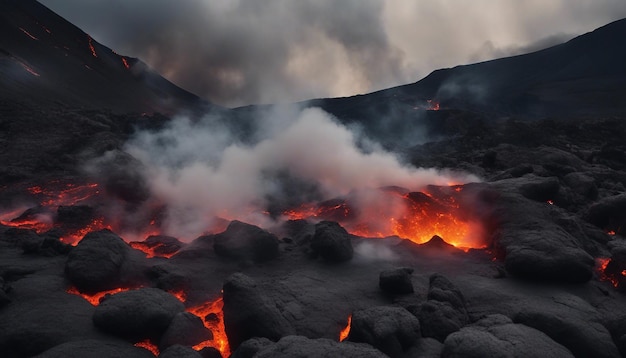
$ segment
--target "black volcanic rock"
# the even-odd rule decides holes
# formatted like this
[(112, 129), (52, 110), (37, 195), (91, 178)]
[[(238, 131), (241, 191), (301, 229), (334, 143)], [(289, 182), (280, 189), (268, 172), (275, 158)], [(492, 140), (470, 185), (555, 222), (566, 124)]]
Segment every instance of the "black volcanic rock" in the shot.
[(173, 345), (194, 346), (202, 342), (213, 338), (212, 332), (205, 327), (201, 319), (197, 316), (188, 312), (181, 312), (175, 315), (159, 342), (159, 349), (163, 350)]
[(241, 343), (239, 347), (232, 353), (230, 358), (251, 358), (255, 356), (258, 352), (265, 348), (273, 346), (274, 342), (266, 338), (255, 337), (247, 340)]
[(451, 334), (445, 341), (441, 357), (538, 357), (574, 357), (571, 352), (551, 339), (543, 333), (537, 330), (521, 324), (514, 324), (508, 317), (501, 315), (490, 315), (470, 326), (463, 328), (459, 331)]
[(380, 273), (379, 280), (379, 287), (384, 291), (388, 293), (395, 294), (406, 294), (414, 292), (413, 286), (411, 280), (411, 274), (415, 271), (411, 268), (396, 268), (398, 269), (387, 270)]
[(166, 330), (176, 315), (185, 309), (184, 305), (169, 293), (155, 288), (141, 288), (136, 290), (124, 291), (107, 297), (97, 306), (93, 316), (94, 325), (107, 333), (132, 340), (140, 340), (148, 338), (159, 338)]
[(276, 236), (258, 227), (235, 220), (231, 222), (224, 232), (214, 236), (214, 251), (220, 256), (241, 260), (251, 260), (257, 262), (267, 261), (277, 257), (279, 241)]
[(114, 357), (126, 357), (149, 358), (154, 358), (153, 354), (145, 349), (136, 347), (130, 343), (114, 342), (109, 342), (92, 339), (84, 340), (72, 341), (58, 345), (36, 356), (38, 358), (61, 358), (72, 357), (91, 358)]
[(357, 358), (382, 358), (387, 356), (383, 353), (365, 344), (359, 344), (348, 342), (338, 342), (328, 339), (323, 338), (315, 339), (310, 339), (306, 337), (292, 335), (280, 339), (278, 342), (259, 347), (260, 349), (253, 355), (243, 354), (236, 351), (232, 358), (263, 358), (286, 357), (334, 357)]
[(338, 223), (329, 221), (323, 221), (315, 225), (315, 232), (310, 245), (314, 254), (318, 255), (326, 261), (331, 262), (343, 262), (351, 260), (353, 256), (353, 249), (349, 233), (342, 227)]
[(590, 206), (585, 215), (586, 219), (593, 224), (603, 229), (610, 230), (614, 230), (617, 234), (626, 231), (626, 194), (620, 194), (602, 199)]
[(177, 344), (178, 345), (173, 345), (164, 350), (159, 354), (159, 358), (203, 358), (203, 356), (197, 351), (190, 347)]
[(223, 288), (223, 301), (224, 323), (230, 347), (233, 351), (244, 341), (253, 337), (265, 337), (271, 340), (276, 341), (285, 336), (295, 334), (294, 328), (282, 315), (275, 305), (257, 286), (254, 280), (243, 274), (237, 273), (230, 276), (225, 282)]
[(420, 338), (420, 321), (407, 310), (400, 307), (391, 307), (379, 306), (353, 312), (351, 328), (348, 338), (349, 341), (367, 343), (378, 349), (388, 355), (394, 357), (400, 356), (406, 351), (417, 344)]
[(464, 297), (460, 290), (453, 285), (447, 278), (439, 274), (432, 274), (429, 280), (430, 285), (426, 302), (423, 303), (417, 315), (422, 325), (422, 335), (425, 337), (431, 337), (443, 342), (449, 334), (457, 331), (470, 322)]
[(131, 249), (121, 238), (109, 230), (105, 229), (100, 231), (88, 233), (69, 254), (65, 267), (65, 272), (68, 278), (79, 290), (96, 292), (114, 288), (119, 286), (120, 274), (121, 268)]

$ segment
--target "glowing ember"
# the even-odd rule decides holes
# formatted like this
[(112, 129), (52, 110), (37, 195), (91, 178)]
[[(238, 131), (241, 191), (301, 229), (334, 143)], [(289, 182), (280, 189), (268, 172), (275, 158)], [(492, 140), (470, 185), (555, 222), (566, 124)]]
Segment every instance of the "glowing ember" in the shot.
[(156, 357), (157, 356), (161, 353), (160, 352), (156, 344), (155, 344), (148, 339), (141, 341), (134, 344), (134, 346), (146, 349), (153, 353)]
[(550, 205), (554, 205), (554, 201), (552, 200), (547, 200), (547, 203)]
[(364, 237), (377, 237), (382, 238), (395, 235), (412, 241), (419, 244), (425, 243), (436, 235), (442, 238), (448, 243), (466, 251), (472, 248), (486, 248), (480, 237), (480, 225), (476, 222), (471, 221), (458, 203), (454, 195), (462, 190), (459, 186), (447, 188), (450, 193), (438, 192), (434, 194), (423, 192), (416, 192), (402, 195), (397, 192), (390, 191), (373, 195), (371, 200), (353, 200), (359, 203), (351, 202), (350, 197), (340, 203), (323, 203), (315, 206), (308, 204), (296, 209), (288, 210), (282, 213), (286, 218), (294, 220), (299, 219), (330, 220), (338, 222), (352, 234)]
[(32, 39), (35, 40), (39, 40), (38, 38), (34, 36), (24, 29), (20, 27), (19, 28), (21, 31)]
[(92, 43), (93, 39), (88, 35), (88, 44), (92, 54), (92, 56), (97, 58), (98, 57), (96, 52), (95, 48)]
[(127, 61), (125, 57), (122, 57), (121, 59), (123, 64), (126, 69), (130, 69), (129, 63)]
[(348, 317), (347, 323), (346, 327), (342, 329), (340, 333), (339, 340), (340, 342), (346, 340), (350, 332), (352, 319), (352, 315), (351, 313)]
[(611, 236), (617, 235), (616, 234), (616, 232), (614, 230), (610, 230), (606, 233)]
[(185, 303), (187, 299), (187, 294), (182, 290), (173, 290), (169, 291), (166, 291), (176, 297), (177, 299), (183, 303)]
[(21, 62), (20, 63), (20, 64), (25, 70), (31, 74), (36, 77), (40, 77), (40, 74), (33, 70), (32, 68), (25, 64)]
[(79, 290), (74, 287), (70, 287), (66, 292), (71, 294), (78, 295), (82, 297), (94, 306), (99, 305), (101, 299), (108, 295), (116, 294), (117, 293), (131, 290), (131, 288), (117, 288), (92, 294), (81, 293)]
[(440, 105), (438, 102), (431, 99), (429, 100), (427, 100), (427, 102), (429, 106), (428, 110), (431, 110), (436, 111), (440, 110)]
[(227, 357), (230, 356), (230, 350), (224, 324), (224, 315), (222, 310), (223, 306), (223, 298), (221, 297), (216, 300), (188, 309), (187, 311), (201, 318), (206, 328), (212, 331), (213, 335), (213, 339), (205, 341), (193, 347), (196, 350), (200, 350), (206, 347), (213, 347), (220, 351), (223, 357)]
[(609, 281), (613, 286), (617, 288), (620, 286), (620, 282), (625, 279), (626, 275), (626, 270), (616, 271), (614, 269), (610, 269), (609, 265), (611, 264), (611, 259), (607, 258), (596, 258), (596, 267), (600, 277), (599, 276), (600, 280), (605, 281)]

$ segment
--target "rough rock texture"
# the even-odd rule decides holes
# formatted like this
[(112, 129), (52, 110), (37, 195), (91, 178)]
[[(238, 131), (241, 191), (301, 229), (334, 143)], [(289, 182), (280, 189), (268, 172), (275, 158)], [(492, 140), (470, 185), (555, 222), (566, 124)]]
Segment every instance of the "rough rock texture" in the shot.
[(351, 328), (348, 338), (349, 341), (367, 343), (390, 356), (399, 356), (412, 347), (418, 344), (420, 337), (420, 321), (407, 310), (400, 307), (386, 307), (382, 306), (369, 308), (353, 312)]
[(230, 358), (250, 358), (254, 357), (257, 353), (263, 349), (273, 345), (275, 343), (266, 338), (255, 337), (247, 340), (241, 343), (237, 349), (232, 353)]
[(543, 332), (549, 336), (555, 341), (566, 347), (578, 357), (597, 357), (602, 358), (619, 357), (620, 355), (608, 329), (593, 317), (593, 308), (583, 301), (575, 297), (556, 298), (561, 305), (551, 307), (538, 306), (525, 308), (513, 317), (514, 321), (534, 328)]
[(417, 315), (421, 323), (422, 335), (425, 337), (431, 337), (443, 342), (449, 334), (457, 331), (470, 322), (469, 319), (464, 298), (460, 290), (455, 287), (448, 279), (439, 274), (432, 274), (429, 280), (430, 285), (426, 302), (422, 304), (421, 308)]
[(121, 238), (109, 230), (105, 229), (100, 231), (88, 233), (69, 254), (65, 268), (65, 272), (70, 281), (81, 291), (94, 292), (111, 289), (119, 286), (120, 272), (123, 263), (131, 249)]
[(368, 345), (345, 342), (340, 343), (329, 339), (311, 339), (301, 336), (296, 336), (292, 335), (280, 339), (278, 342), (262, 346), (253, 356), (236, 354), (232, 357), (240, 358), (249, 357), (259, 358), (292, 357), (328, 357), (363, 358), (379, 358), (386, 357), (386, 355)]
[(198, 352), (190, 347), (182, 345), (177, 344), (171, 346), (164, 350), (159, 354), (159, 358), (202, 358), (202, 355)]
[(521, 324), (514, 324), (508, 317), (501, 315), (491, 315), (470, 326), (463, 328), (459, 331), (452, 334), (446, 338), (441, 356), (445, 358), (466, 357), (517, 357), (521, 358), (530, 357), (573, 357), (572, 353), (540, 331)]
[(586, 219), (595, 225), (603, 229), (615, 231), (617, 233), (626, 233), (626, 194), (621, 194), (609, 197), (608, 197), (601, 200), (590, 206), (585, 216)]
[(187, 346), (193, 346), (205, 341), (213, 338), (212, 332), (205, 327), (201, 319), (197, 316), (188, 312), (181, 312), (175, 315), (159, 342), (159, 349), (163, 350), (170, 346), (177, 344)]
[(414, 289), (411, 280), (411, 274), (415, 271), (411, 268), (396, 268), (398, 269), (387, 270), (380, 273), (379, 280), (379, 287), (385, 292), (392, 294), (404, 294), (413, 293)]
[(38, 358), (65, 358), (70, 357), (93, 358), (116, 357), (154, 358), (153, 354), (145, 349), (136, 347), (129, 343), (113, 342), (109, 342), (97, 340), (81, 340), (64, 343), (35, 356)]
[(223, 298), (224, 304), (223, 308), (225, 329), (227, 334), (231, 350), (235, 349), (244, 341), (253, 337), (265, 337), (274, 341), (288, 335), (295, 334), (294, 328), (281, 314), (274, 303), (262, 293), (251, 278), (243, 274), (237, 273), (230, 276), (225, 282), (223, 288)]
[(184, 311), (184, 305), (169, 293), (155, 288), (142, 288), (113, 294), (105, 299), (96, 308), (93, 317), (93, 321), (96, 326), (105, 332), (128, 339), (137, 340), (148, 338), (157, 339), (165, 332), (175, 316), (180, 312)]
[(315, 225), (315, 233), (311, 241), (311, 248), (314, 254), (318, 255), (323, 259), (329, 262), (342, 262), (349, 261), (353, 256), (353, 248), (350, 239), (350, 234), (342, 227), (338, 223), (329, 221), (323, 221)]
[(220, 256), (241, 260), (251, 260), (256, 262), (260, 262), (270, 260), (278, 256), (278, 249), (279, 241), (276, 236), (258, 227), (235, 220), (230, 223), (227, 229), (223, 232), (214, 236), (214, 250)]
[(544, 183), (552, 181), (544, 178), (537, 178), (532, 175), (527, 175), (521, 178), (509, 179), (490, 184), (501, 191), (495, 212), (497, 224), (494, 230), (494, 240), (497, 254), (505, 258), (505, 267), (508, 272), (515, 276), (529, 279), (568, 282), (585, 282), (591, 279), (594, 262), (593, 258), (584, 249), (584, 243), (587, 239), (582, 232), (576, 232), (576, 237), (563, 227), (553, 217), (565, 216), (560, 209), (543, 201), (529, 200), (519, 193), (523, 188), (528, 186), (542, 188)]

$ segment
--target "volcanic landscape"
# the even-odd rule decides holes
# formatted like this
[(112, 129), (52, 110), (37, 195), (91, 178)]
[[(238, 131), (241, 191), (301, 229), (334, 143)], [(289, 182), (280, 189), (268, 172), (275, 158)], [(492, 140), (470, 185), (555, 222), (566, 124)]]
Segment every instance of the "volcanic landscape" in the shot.
[(556, 46), (528, 54), (435, 71), (418, 82), (354, 97), (309, 100), (289, 105), (262, 105), (228, 109), (212, 104), (170, 83), (139, 59), (118, 54), (34, 0), (2, 0), (0, 8), (0, 357), (626, 357), (626, 20), (620, 20)]

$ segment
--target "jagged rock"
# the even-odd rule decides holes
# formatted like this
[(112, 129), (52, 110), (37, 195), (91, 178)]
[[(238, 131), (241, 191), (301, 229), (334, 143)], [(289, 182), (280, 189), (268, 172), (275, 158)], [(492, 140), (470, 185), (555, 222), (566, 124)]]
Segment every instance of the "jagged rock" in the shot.
[(595, 182), (595, 179), (583, 173), (577, 172), (567, 174), (563, 177), (563, 181), (568, 185), (573, 192), (580, 196), (584, 199), (591, 200), (597, 198), (598, 194), (598, 189)]
[(318, 255), (328, 262), (343, 262), (351, 260), (353, 256), (353, 248), (350, 239), (350, 234), (342, 227), (338, 223), (329, 221), (323, 221), (315, 225), (315, 233), (311, 241), (311, 248), (314, 254)]
[(183, 247), (183, 243), (181, 241), (174, 237), (163, 235), (151, 235), (143, 241), (136, 241), (131, 243), (134, 248), (143, 247), (152, 250), (156, 256), (172, 255), (177, 252)]
[[(523, 324), (541, 331), (571, 351), (578, 357), (590, 357), (605, 358), (620, 357), (619, 352), (607, 328), (598, 322), (579, 315), (575, 315), (572, 310), (559, 310), (541, 307), (522, 309), (514, 318), (514, 322)], [(568, 305), (575, 309), (578, 303), (570, 301), (563, 302), (563, 305)]]
[(178, 344), (170, 346), (159, 354), (159, 358), (202, 358), (202, 355), (198, 352), (190, 347)]
[(91, 207), (86, 205), (76, 205), (72, 206), (59, 206), (57, 210), (57, 215), (55, 221), (55, 223), (62, 225), (64, 229), (80, 229), (85, 227), (91, 223), (94, 218), (95, 214), (95, 210)]
[(548, 200), (553, 200), (558, 194), (560, 186), (558, 178), (552, 177), (545, 178), (541, 177), (527, 176), (525, 181), (519, 186), (519, 190), (522, 195), (527, 198), (536, 201), (545, 202)]
[(205, 327), (200, 317), (188, 312), (181, 312), (175, 315), (159, 342), (159, 348), (162, 350), (170, 346), (178, 344), (188, 346), (193, 346), (205, 341), (213, 338), (212, 332)]
[(500, 315), (488, 316), (473, 325), (465, 327), (459, 331), (449, 335), (444, 342), (444, 346), (441, 357), (447, 358), (466, 357), (517, 357), (521, 358), (530, 357), (573, 357), (572, 353), (540, 331), (521, 324), (514, 324), (508, 317)]
[(131, 249), (121, 238), (109, 230), (105, 229), (100, 231), (88, 233), (69, 254), (65, 267), (65, 272), (70, 281), (81, 291), (94, 292), (111, 289), (119, 286), (120, 271), (123, 263)]
[(253, 279), (241, 273), (237, 273), (230, 276), (223, 285), (223, 307), (225, 328), (231, 349), (236, 349), (242, 342), (253, 337), (265, 337), (274, 341), (288, 335), (295, 334), (294, 328), (281, 314), (274, 303), (260, 291)]
[(136, 347), (130, 343), (116, 342), (111, 342), (89, 339), (91, 340), (84, 340), (72, 341), (61, 344), (42, 353), (36, 356), (36, 358), (63, 358), (72, 357), (91, 358), (114, 357), (126, 357), (149, 358), (154, 358), (153, 354), (145, 349)]
[(230, 358), (250, 358), (254, 357), (257, 353), (263, 349), (273, 345), (275, 343), (266, 338), (262, 338), (256, 337), (247, 340), (241, 343), (237, 349), (232, 353)]
[(626, 194), (621, 194), (605, 198), (591, 205), (585, 215), (586, 220), (603, 229), (609, 229), (613, 230), (617, 233), (622, 233), (626, 232)]
[(411, 280), (411, 274), (415, 271), (411, 268), (399, 268), (397, 269), (387, 270), (380, 273), (379, 280), (379, 287), (384, 291), (388, 293), (395, 294), (406, 294), (414, 292), (413, 286)]
[(157, 339), (165, 332), (175, 316), (185, 309), (184, 305), (169, 293), (155, 288), (142, 288), (115, 294), (107, 297), (97, 306), (93, 316), (94, 325), (108, 333), (128, 339), (139, 340), (148, 338)]
[(278, 255), (278, 249), (279, 241), (276, 236), (258, 227), (235, 220), (230, 223), (227, 229), (223, 232), (214, 236), (214, 249), (217, 255), (240, 260), (251, 260), (256, 262), (260, 262), (270, 260), (274, 258)]
[(418, 344), (420, 337), (420, 321), (406, 309), (399, 307), (373, 307), (353, 312), (351, 328), (348, 338), (349, 341), (367, 343), (390, 356), (399, 356), (412, 347)]
[[(387, 357), (383, 353), (365, 344), (360, 344), (348, 342), (338, 342), (328, 339), (323, 338), (317, 339), (311, 339), (301, 336), (296, 336), (292, 335), (280, 339), (278, 342), (268, 345), (262, 346), (260, 350), (255, 354), (252, 357), (257, 358), (292, 357), (334, 357), (357, 358), (378, 358)], [(245, 355), (232, 355), (238, 358), (250, 357)]]
[(429, 280), (430, 284), (427, 300), (421, 307), (417, 315), (421, 323), (422, 336), (427, 337), (431, 337), (443, 342), (448, 335), (459, 330), (464, 326), (469, 323), (469, 317), (467, 312), (465, 300), (461, 292), (446, 278), (439, 274), (432, 274)]

